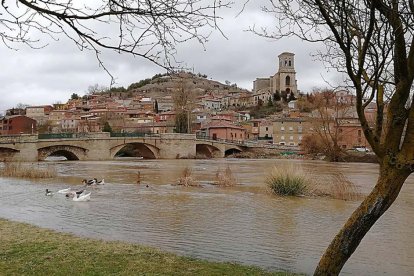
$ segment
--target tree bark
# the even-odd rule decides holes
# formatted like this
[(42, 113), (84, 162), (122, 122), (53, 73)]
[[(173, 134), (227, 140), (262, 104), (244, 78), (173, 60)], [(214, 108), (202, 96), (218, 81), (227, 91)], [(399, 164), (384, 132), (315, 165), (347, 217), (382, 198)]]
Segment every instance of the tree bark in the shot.
[(380, 169), (380, 175), (374, 188), (371, 192), (354, 212), (326, 250), (319, 263), (313, 275), (338, 275), (346, 262), (356, 249), (363, 238), (376, 221), (380, 218), (396, 199), (400, 191), (402, 186), (410, 173), (407, 169), (398, 169), (389, 165), (388, 162), (382, 162)]

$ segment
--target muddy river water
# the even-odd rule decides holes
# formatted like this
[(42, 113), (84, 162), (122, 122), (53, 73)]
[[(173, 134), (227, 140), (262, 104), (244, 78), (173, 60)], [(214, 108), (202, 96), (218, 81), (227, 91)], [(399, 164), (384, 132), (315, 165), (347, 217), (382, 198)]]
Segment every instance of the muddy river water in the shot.
[[(360, 201), (345, 201), (326, 198), (284, 198), (273, 196), (265, 190), (265, 177), (274, 166), (284, 166), (287, 162), (303, 169), (307, 174), (323, 178), (336, 171), (340, 171), (357, 186), (358, 190), (365, 194), (372, 188), (377, 177), (378, 165), (349, 163), (333, 164), (315, 161), (281, 160), (252, 160), (230, 159), (206, 160), (145, 160), (124, 159), (107, 162), (51, 162), (35, 163), (31, 166), (53, 166), (58, 172), (59, 178), (35, 181), (10, 178), (0, 178), (0, 217), (88, 237), (112, 240), (119, 240), (152, 246), (183, 255), (211, 260), (228, 261), (255, 265), (271, 270), (283, 270), (309, 274), (313, 272), (322, 253), (346, 219), (358, 205)], [(397, 201), (370, 231), (343, 270), (343, 275), (414, 275), (414, 179), (410, 178), (405, 185)], [(80, 185), (82, 178), (105, 178), (106, 185), (93, 189), (90, 202), (73, 202), (58, 194), (48, 198), (44, 194), (45, 187), (55, 191), (72, 186)], [(212, 185), (217, 170), (224, 168), (229, 165), (237, 179), (239, 185), (229, 188), (219, 187)], [(203, 187), (185, 187), (173, 185), (186, 166), (191, 168), (194, 175)], [(137, 184), (137, 173), (141, 173), (141, 183)]]

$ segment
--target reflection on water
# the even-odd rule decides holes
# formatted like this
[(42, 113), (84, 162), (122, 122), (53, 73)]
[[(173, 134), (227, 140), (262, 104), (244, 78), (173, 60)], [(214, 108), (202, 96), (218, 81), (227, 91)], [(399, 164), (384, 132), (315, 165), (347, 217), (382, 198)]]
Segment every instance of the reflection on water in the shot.
[[(128, 159), (122, 161), (102, 162), (48, 162), (47, 166), (54, 166), (60, 174), (60, 179), (34, 181), (0, 178), (0, 217), (32, 223), (41, 226), (84, 236), (115, 240), (121, 240), (153, 246), (180, 254), (212, 260), (231, 261), (256, 265), (269, 269), (282, 269), (297, 272), (312, 273), (324, 249), (358, 203), (321, 198), (282, 198), (269, 195), (266, 191), (264, 181), (266, 174), (273, 166), (292, 161), (295, 166), (301, 166), (306, 172), (323, 177), (338, 169), (356, 184), (360, 191), (367, 193), (375, 182), (377, 175), (377, 166), (370, 164), (329, 164), (322, 162), (276, 160), (155, 160), (151, 161)], [(396, 203), (369, 233), (343, 270), (344, 274), (365, 275), (387, 274), (392, 275), (411, 275), (414, 268), (413, 216), (414, 212), (412, 179), (409, 179)], [(44, 197), (44, 189), (48, 188), (55, 191), (80, 184), (82, 178), (105, 178), (106, 185), (92, 190), (91, 202), (74, 202), (57, 193), (52, 197)], [(229, 164), (240, 185), (232, 188), (221, 188), (210, 185), (217, 170)], [(203, 184), (202, 188), (173, 186), (185, 166), (191, 167), (196, 178)], [(136, 185), (138, 172), (141, 176), (141, 185)], [(41, 167), (46, 163), (35, 164)]]

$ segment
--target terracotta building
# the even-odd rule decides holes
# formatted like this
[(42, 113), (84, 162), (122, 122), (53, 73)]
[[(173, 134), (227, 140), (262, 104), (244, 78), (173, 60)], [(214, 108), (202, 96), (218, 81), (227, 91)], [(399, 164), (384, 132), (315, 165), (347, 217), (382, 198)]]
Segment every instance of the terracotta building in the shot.
[(220, 139), (239, 142), (245, 141), (246, 137), (246, 129), (240, 126), (235, 125), (228, 121), (220, 121), (214, 120), (201, 128), (199, 134), (204, 137), (208, 137), (214, 140), (222, 140)]
[(29, 134), (33, 134), (37, 132), (36, 124), (36, 120), (30, 118), (26, 116), (20, 115), (16, 115), (12, 116), (7, 116), (0, 119), (1, 121), (0, 125), (2, 125), (2, 128), (0, 130), (0, 134), (3, 135)]
[(338, 145), (343, 149), (351, 149), (359, 147), (366, 148), (370, 148), (370, 146), (366, 139), (364, 135), (363, 130), (359, 121), (357, 118), (340, 118), (338, 123), (336, 124), (338, 128)]

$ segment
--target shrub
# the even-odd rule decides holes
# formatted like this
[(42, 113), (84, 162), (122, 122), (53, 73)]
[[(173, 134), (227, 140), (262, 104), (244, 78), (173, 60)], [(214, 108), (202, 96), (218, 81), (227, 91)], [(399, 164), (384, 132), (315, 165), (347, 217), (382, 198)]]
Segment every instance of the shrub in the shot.
[(274, 194), (286, 196), (297, 196), (305, 194), (307, 190), (307, 186), (309, 181), (305, 176), (302, 170), (295, 168), (292, 166), (284, 166), (280, 167), (274, 167), (269, 175), (266, 180), (267, 185)]
[(187, 186), (185, 187), (192, 186), (198, 186), (197, 182), (196, 181), (192, 176), (192, 169), (188, 167), (187, 167), (182, 171), (181, 176), (178, 180), (178, 185)]
[(233, 174), (231, 169), (228, 165), (224, 171), (224, 172), (219, 169), (216, 173), (215, 180), (215, 184), (221, 186), (228, 187), (235, 186), (237, 183), (237, 181)]
[(5, 163), (5, 164), (4, 168), (0, 170), (0, 176), (9, 177), (32, 178), (51, 178), (56, 177), (57, 173), (55, 169), (53, 168), (41, 168), (33, 166), (32, 165), (29, 169), (28, 166), (24, 166), (20, 163)]

